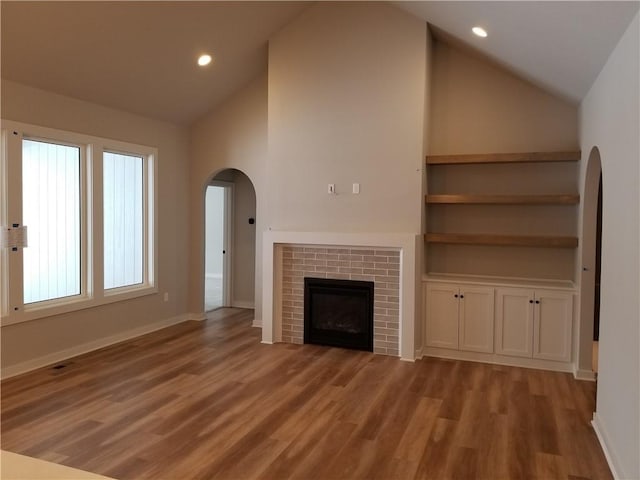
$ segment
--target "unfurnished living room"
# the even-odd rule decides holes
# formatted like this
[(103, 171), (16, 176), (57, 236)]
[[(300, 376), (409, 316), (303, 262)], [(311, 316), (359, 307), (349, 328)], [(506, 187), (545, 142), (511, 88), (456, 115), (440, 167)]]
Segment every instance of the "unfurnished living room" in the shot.
[(640, 1), (231, 2), (189, 1), (1, 2), (0, 205), (1, 426), (0, 478), (7, 479), (592, 479), (640, 479)]

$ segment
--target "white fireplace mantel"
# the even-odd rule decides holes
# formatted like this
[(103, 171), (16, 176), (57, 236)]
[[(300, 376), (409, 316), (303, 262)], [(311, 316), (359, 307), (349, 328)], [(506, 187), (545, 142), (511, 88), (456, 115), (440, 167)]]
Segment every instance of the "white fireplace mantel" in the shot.
[(416, 339), (416, 325), (420, 317), (420, 309), (417, 305), (417, 289), (420, 284), (420, 269), (416, 268), (418, 264), (419, 246), (423, 236), (412, 233), (387, 234), (383, 233), (347, 233), (268, 231), (263, 235), (263, 299), (262, 342), (269, 344), (281, 341), (280, 293), (279, 289), (282, 263), (277, 246), (285, 244), (296, 245), (363, 247), (396, 248), (400, 250), (400, 310), (399, 351), (401, 360), (415, 361)]

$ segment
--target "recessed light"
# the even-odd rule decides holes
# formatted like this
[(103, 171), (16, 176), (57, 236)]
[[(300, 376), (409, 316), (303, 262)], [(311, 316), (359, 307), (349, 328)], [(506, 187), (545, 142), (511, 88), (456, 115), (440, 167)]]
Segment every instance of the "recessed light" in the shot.
[(211, 56), (207, 54), (202, 54), (198, 59), (198, 65), (201, 66), (205, 66), (212, 62), (212, 58)]
[(477, 26), (472, 28), (472, 32), (476, 35), (480, 37), (487, 37), (488, 34), (487, 33), (482, 27)]

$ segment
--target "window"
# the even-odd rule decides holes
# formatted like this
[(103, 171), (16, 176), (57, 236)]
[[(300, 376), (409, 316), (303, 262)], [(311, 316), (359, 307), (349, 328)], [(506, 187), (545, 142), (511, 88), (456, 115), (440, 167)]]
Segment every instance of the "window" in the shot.
[(103, 203), (104, 235), (104, 288), (107, 289), (143, 283), (143, 257), (143, 158), (139, 157), (109, 152), (104, 152), (103, 159)]
[(77, 147), (24, 139), (22, 143), (22, 195), (23, 223), (29, 226), (29, 247), (23, 250), (23, 279), (25, 304), (81, 294), (80, 277), (80, 149)]
[(3, 122), (0, 168), (0, 223), (3, 228), (16, 224), (27, 226), (28, 247), (14, 251), (8, 248), (0, 249), (0, 311), (3, 325), (15, 323), (149, 294), (157, 293), (156, 242), (155, 218), (156, 202), (155, 174), (157, 151), (153, 148), (11, 122)]

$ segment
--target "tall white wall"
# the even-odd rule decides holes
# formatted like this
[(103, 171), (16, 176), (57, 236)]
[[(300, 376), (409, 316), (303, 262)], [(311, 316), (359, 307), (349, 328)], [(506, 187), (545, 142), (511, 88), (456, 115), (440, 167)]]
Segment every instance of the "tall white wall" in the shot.
[(587, 159), (592, 148), (597, 145), (601, 156), (603, 180), (603, 212), (601, 302), (597, 409), (594, 423), (604, 442), (614, 469), (620, 478), (640, 478), (640, 257), (639, 253), (640, 237), (640, 115), (639, 111), (640, 101), (640, 21), (637, 15), (615, 49), (582, 103), (580, 110), (580, 140), (583, 157), (580, 183), (584, 185)]
[[(421, 194), (422, 182), (427, 28), (426, 23), (384, 3), (319, 3), (306, 10), (271, 39), (269, 45), (268, 137), (269, 141), (268, 179), (269, 189), (270, 227), (274, 230), (340, 232), (421, 232)], [(331, 183), (336, 185), (338, 195), (327, 195), (327, 186)], [(351, 193), (353, 183), (360, 183), (361, 194), (357, 195)]]
[[(95, 345), (108, 338), (126, 336), (126, 332), (152, 328), (166, 320), (188, 313), (187, 298), (189, 235), (188, 223), (184, 213), (187, 208), (188, 173), (185, 167), (188, 157), (188, 134), (185, 128), (108, 108), (3, 80), (2, 85), (2, 118), (41, 126), (158, 147), (158, 223), (159, 293), (93, 308), (2, 327), (2, 363), (3, 371), (25, 364), (37, 365), (39, 359), (54, 361), (60, 352), (76, 352), (84, 346)], [(169, 293), (169, 302), (163, 302), (163, 292)]]

